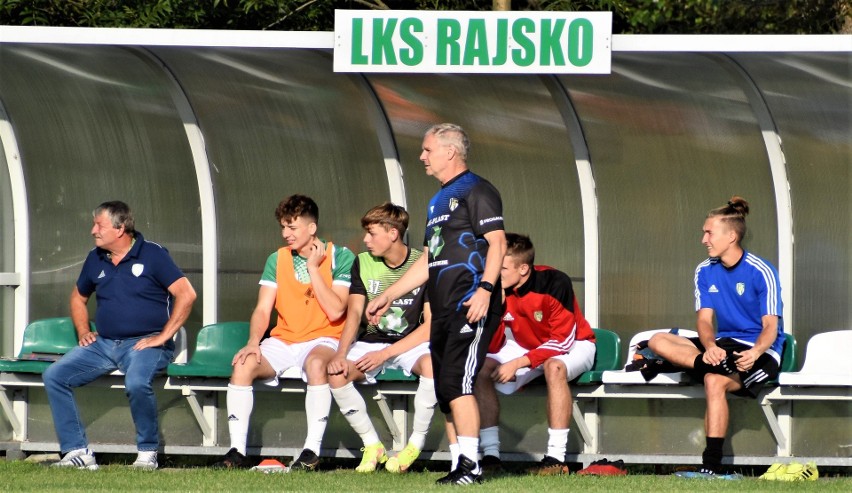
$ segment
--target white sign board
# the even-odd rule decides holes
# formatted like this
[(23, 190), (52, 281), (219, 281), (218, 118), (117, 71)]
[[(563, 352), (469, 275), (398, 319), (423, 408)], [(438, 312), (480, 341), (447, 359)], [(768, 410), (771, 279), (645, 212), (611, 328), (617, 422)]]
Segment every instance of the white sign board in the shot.
[(600, 74), (608, 74), (611, 70), (612, 12), (482, 12), (460, 11), (393, 11), (335, 10), (334, 72), (432, 73)]

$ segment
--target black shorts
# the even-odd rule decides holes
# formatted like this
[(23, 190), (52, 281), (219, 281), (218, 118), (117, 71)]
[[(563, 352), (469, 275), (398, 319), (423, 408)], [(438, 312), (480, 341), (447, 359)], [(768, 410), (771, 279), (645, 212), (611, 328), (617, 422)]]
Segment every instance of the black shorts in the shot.
[[(765, 352), (757, 359), (751, 369), (747, 371), (737, 373), (743, 386), (740, 390), (733, 392), (735, 395), (756, 398), (763, 386), (769, 381), (777, 379), (779, 371), (779, 364), (770, 354)], [(716, 339), (717, 346), (725, 350), (729, 357), (735, 352), (740, 352), (753, 348), (751, 346), (727, 337)], [(688, 339), (703, 353), (706, 349), (697, 337)], [(705, 373), (697, 370), (690, 370), (689, 373), (702, 381)]]
[(436, 395), (441, 411), (446, 414), (450, 412), (449, 403), (456, 398), (466, 395), (472, 395), (477, 376), (484, 363), (489, 343), (499, 325), (502, 313), (490, 309), (487, 316), (475, 324), (469, 324), (466, 318), (466, 312), (454, 312), (446, 317), (438, 319), (433, 318), (431, 324), (430, 348), (433, 368)]

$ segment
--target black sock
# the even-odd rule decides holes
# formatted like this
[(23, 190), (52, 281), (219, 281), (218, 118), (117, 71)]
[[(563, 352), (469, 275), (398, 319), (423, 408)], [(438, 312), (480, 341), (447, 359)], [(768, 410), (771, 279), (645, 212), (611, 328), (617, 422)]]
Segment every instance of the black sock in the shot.
[(721, 466), (721, 462), (723, 454), (722, 450), (724, 442), (724, 438), (710, 437), (706, 437), (706, 447), (702, 455), (702, 468), (711, 470), (714, 472), (718, 472)]

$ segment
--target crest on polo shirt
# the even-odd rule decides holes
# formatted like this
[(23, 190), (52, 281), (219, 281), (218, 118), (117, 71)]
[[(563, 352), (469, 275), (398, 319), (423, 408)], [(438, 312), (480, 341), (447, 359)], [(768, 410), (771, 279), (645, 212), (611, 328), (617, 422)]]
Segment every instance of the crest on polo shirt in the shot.
[(449, 199), (449, 207), (450, 211), (453, 211), (459, 206), (458, 199), (454, 197)]
[(533, 315), (535, 320), (538, 322), (541, 322), (543, 318), (543, 312), (541, 311), (535, 311)]
[(132, 274), (137, 277), (138, 277), (143, 273), (144, 269), (144, 264), (137, 263), (132, 265), (131, 270)]
[(736, 291), (738, 295), (742, 296), (745, 290), (745, 283), (741, 282), (738, 282), (736, 285)]

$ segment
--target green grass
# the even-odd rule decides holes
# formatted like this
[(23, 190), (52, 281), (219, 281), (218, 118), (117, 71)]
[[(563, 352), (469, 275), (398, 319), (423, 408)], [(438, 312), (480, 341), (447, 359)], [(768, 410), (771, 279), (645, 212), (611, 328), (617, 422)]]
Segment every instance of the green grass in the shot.
[[(355, 491), (385, 491), (397, 493), (455, 489), (450, 487), (434, 485), (434, 481), (444, 474), (440, 472), (414, 472), (403, 475), (393, 475), (384, 471), (367, 475), (355, 473), (352, 469), (335, 469), (312, 473), (266, 474), (244, 470), (216, 470), (204, 467), (168, 467), (155, 471), (136, 471), (121, 463), (113, 462), (96, 471), (53, 469), (41, 464), (24, 461), (0, 461), (0, 480), (5, 491), (118, 491), (238, 491), (243, 492), (266, 491), (314, 491), (332, 493)], [(738, 481), (685, 480), (671, 476), (638, 473), (622, 477), (588, 477), (571, 475), (562, 477), (537, 477), (518, 474), (507, 474), (487, 480), (483, 485), (466, 487), (480, 492), (543, 493), (554, 491), (604, 492), (695, 491), (852, 491), (852, 477), (827, 477), (814, 482), (784, 483), (760, 481), (753, 477)]]

